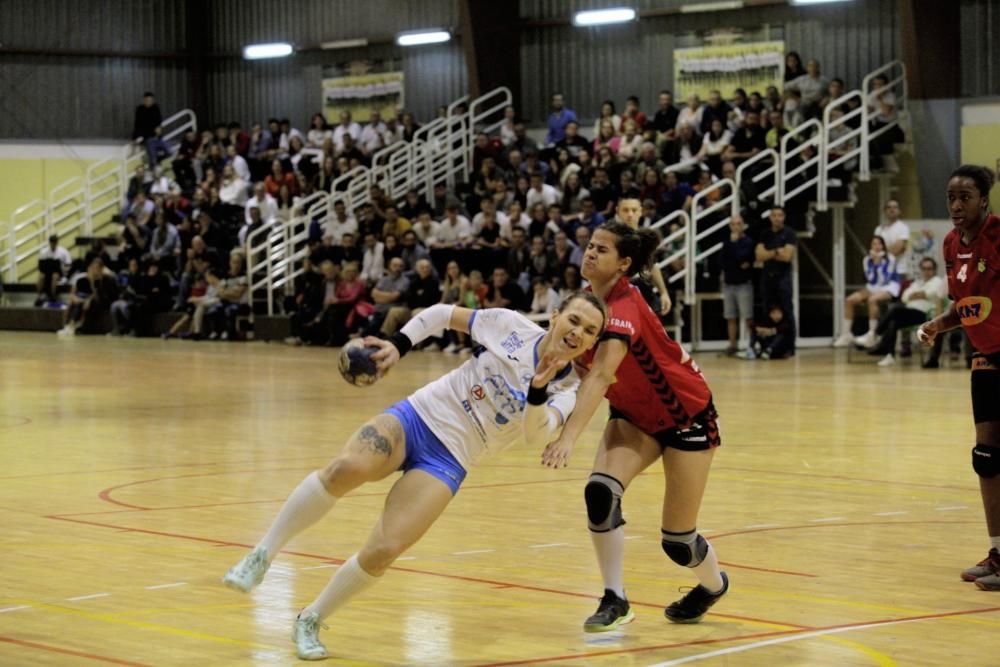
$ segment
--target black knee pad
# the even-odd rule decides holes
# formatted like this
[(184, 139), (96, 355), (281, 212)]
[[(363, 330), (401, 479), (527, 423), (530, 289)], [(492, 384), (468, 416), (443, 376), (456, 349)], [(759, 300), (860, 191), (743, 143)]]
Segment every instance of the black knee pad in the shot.
[(607, 532), (625, 524), (621, 510), (621, 499), (624, 489), (620, 482), (613, 477), (599, 473), (592, 473), (584, 492), (588, 516), (589, 529), (594, 532)]
[(678, 565), (691, 568), (698, 566), (706, 557), (708, 549), (708, 542), (695, 530), (684, 533), (671, 533), (667, 531), (661, 531), (662, 538), (661, 545), (667, 556)]
[(972, 463), (974, 471), (982, 478), (991, 479), (1000, 474), (1000, 447), (977, 444), (972, 450)]

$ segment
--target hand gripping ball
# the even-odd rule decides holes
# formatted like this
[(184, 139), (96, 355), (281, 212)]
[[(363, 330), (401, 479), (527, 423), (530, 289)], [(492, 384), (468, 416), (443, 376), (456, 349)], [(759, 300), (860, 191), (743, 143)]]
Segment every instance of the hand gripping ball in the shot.
[(376, 382), (379, 376), (375, 361), (371, 357), (380, 348), (374, 347), (366, 347), (360, 339), (354, 339), (342, 348), (339, 359), (339, 370), (343, 378), (351, 384), (358, 386), (367, 386)]

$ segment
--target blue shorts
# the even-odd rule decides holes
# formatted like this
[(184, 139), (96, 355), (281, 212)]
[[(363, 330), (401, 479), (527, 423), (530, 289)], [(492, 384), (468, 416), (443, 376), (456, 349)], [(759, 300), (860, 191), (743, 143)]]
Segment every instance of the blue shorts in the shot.
[(427, 472), (447, 485), (454, 496), (468, 473), (453, 455), (427, 426), (408, 400), (404, 399), (390, 407), (384, 412), (397, 418), (402, 425), (405, 437), (406, 456), (399, 469), (405, 471), (417, 469)]

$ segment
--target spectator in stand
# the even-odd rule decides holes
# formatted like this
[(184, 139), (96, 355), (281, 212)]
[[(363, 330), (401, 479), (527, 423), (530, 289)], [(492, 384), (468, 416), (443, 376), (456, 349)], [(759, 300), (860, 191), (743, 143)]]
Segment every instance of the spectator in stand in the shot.
[(559, 202), (559, 192), (555, 187), (543, 182), (543, 174), (537, 170), (530, 173), (530, 188), (527, 193), (527, 199), (526, 204), (529, 209), (538, 203), (543, 204), (546, 208)]
[(531, 258), (531, 251), (527, 243), (527, 235), (526, 230), (522, 227), (515, 227), (512, 231), (512, 238), (510, 247), (507, 252), (506, 264), (505, 264), (508, 274), (513, 277), (519, 283), (529, 284), (528, 269)]
[(294, 279), (294, 292), (292, 296), (286, 297), (283, 306), (284, 312), (289, 315), (290, 335), (284, 339), (285, 343), (291, 345), (302, 345), (303, 339), (304, 327), (312, 323), (317, 315), (322, 309), (323, 286), (321, 276), (313, 267), (309, 257), (305, 257), (302, 261), (302, 272)]
[(647, 118), (645, 113), (641, 111), (639, 97), (632, 95), (627, 98), (624, 110), (621, 119), (621, 125), (618, 126), (623, 133), (625, 132), (625, 124), (627, 120), (632, 120), (636, 123), (637, 133), (641, 135), (647, 123)]
[(644, 140), (640, 127), (634, 118), (626, 118), (623, 122), (623, 134), (618, 138), (618, 147), (617, 151), (618, 159), (623, 162), (634, 162), (639, 158), (640, 150)]
[(745, 234), (745, 225), (741, 216), (733, 215), (729, 223), (730, 236), (724, 240), (721, 251), (723, 279), (722, 289), (724, 317), (727, 322), (728, 341), (727, 356), (735, 356), (738, 351), (739, 326), (741, 321), (745, 322), (749, 333), (753, 330), (753, 306), (754, 296), (752, 282), (752, 268), (755, 258), (754, 242)]
[(325, 156), (320, 169), (317, 173), (314, 182), (314, 187), (319, 190), (329, 193), (333, 191), (333, 183), (339, 176), (336, 167), (336, 159), (331, 156)]
[(655, 139), (655, 146), (661, 153), (666, 144), (674, 139), (676, 135), (676, 129), (680, 111), (674, 106), (672, 92), (668, 90), (661, 90), (658, 96), (658, 108), (653, 118), (652, 127), (656, 134)]
[(358, 147), (365, 156), (369, 157), (386, 145), (385, 136), (387, 129), (385, 124), (382, 120), (380, 110), (374, 109), (370, 113), (369, 123), (363, 129), (358, 141)]
[(268, 193), (264, 183), (257, 183), (254, 187), (254, 194), (246, 203), (244, 210), (244, 222), (248, 224), (250, 221), (250, 209), (254, 207), (258, 208), (260, 213), (261, 219), (266, 223), (270, 224), (275, 220), (277, 213), (277, 201), (274, 196)]
[(791, 277), (791, 265), (796, 251), (797, 237), (794, 231), (785, 225), (786, 213), (782, 206), (773, 206), (769, 213), (770, 228), (764, 230), (755, 248), (756, 261), (764, 263), (760, 286), (760, 297), (764, 304), (779, 304), (792, 331), (792, 339), (790, 347), (790, 354), (794, 354), (795, 350), (794, 332), (796, 331), (794, 310), (792, 301), (793, 293)]
[(60, 246), (58, 235), (54, 234), (48, 237), (48, 246), (39, 253), (38, 269), (39, 275), (37, 286), (38, 294), (35, 303), (36, 308), (48, 303), (58, 303), (58, 286), (61, 279), (69, 276), (72, 264), (72, 259), (69, 252)]
[(618, 194), (614, 186), (609, 182), (607, 169), (599, 167), (594, 170), (594, 176), (590, 188), (590, 196), (593, 202), (595, 211), (600, 215), (606, 219), (611, 215), (617, 202)]
[(665, 187), (660, 200), (659, 213), (664, 216), (679, 210), (689, 210), (695, 193), (689, 184), (680, 180), (677, 171), (669, 171), (665, 173), (663, 178)]
[(897, 199), (889, 199), (884, 206), (885, 220), (874, 230), (874, 235), (879, 236), (883, 239), (888, 253), (895, 259), (895, 271), (900, 277), (901, 282), (907, 280), (911, 274), (909, 258), (911, 252), (910, 243), (910, 228), (901, 218), (901, 208)]
[(717, 176), (721, 175), (722, 154), (730, 147), (731, 135), (725, 128), (723, 122), (717, 119), (713, 119), (709, 131), (704, 136), (701, 148), (697, 156), (705, 164), (712, 174)]
[(577, 116), (573, 110), (565, 107), (564, 99), (562, 93), (554, 93), (551, 98), (551, 112), (548, 119), (548, 130), (546, 136), (546, 145), (551, 146), (555, 145), (562, 141), (566, 135), (566, 127), (568, 123), (577, 121)]
[(784, 81), (787, 83), (807, 73), (803, 67), (801, 58), (796, 51), (791, 51), (786, 54), (785, 61)]
[[(395, 333), (413, 317), (417, 316), (424, 310), (440, 302), (441, 298), (440, 282), (429, 259), (423, 259), (418, 261), (411, 276), (408, 288), (405, 295), (405, 303), (390, 309), (380, 329), (381, 335), (387, 339)], [(426, 349), (440, 350), (436, 343), (431, 342)]]
[(440, 224), (432, 219), (430, 211), (426, 210), (422, 210), (417, 217), (417, 222), (412, 229), (422, 243), (428, 247), (433, 247), (437, 240), (437, 234)]
[(240, 209), (245, 207), (248, 197), (248, 183), (239, 176), (232, 164), (227, 164), (223, 169), (222, 179), (219, 189), (219, 197), (223, 204)]
[[(305, 272), (296, 287), (295, 308), (290, 318), (290, 336), (284, 340), (289, 345), (316, 345), (333, 344), (335, 333), (343, 330), (342, 324), (348, 313), (353, 309), (353, 305), (340, 304), (337, 295), (337, 290), (344, 282), (339, 280), (340, 267), (331, 260), (323, 260), (320, 264), (318, 273), (312, 271), (310, 262), (307, 258), (304, 263)], [(346, 341), (346, 333), (342, 336)]]
[(333, 140), (338, 154), (343, 154), (346, 148), (344, 138), (346, 136), (352, 136), (352, 145), (360, 140), (362, 129), (358, 123), (353, 121), (350, 111), (345, 110), (340, 112), (340, 122), (333, 131)]
[(148, 336), (153, 334), (153, 320), (156, 314), (169, 310), (171, 301), (171, 290), (170, 279), (161, 269), (158, 262), (154, 260), (149, 260), (146, 265), (146, 273), (140, 277), (138, 284), (134, 289), (134, 299), (129, 306), (127, 314), (126, 331), (136, 336)]
[(506, 106), (504, 109), (504, 117), (500, 127), (499, 134), (501, 142), (505, 148), (510, 147), (516, 140), (516, 136), (514, 130), (515, 125), (518, 121), (516, 111), (513, 106)]
[(843, 80), (839, 78), (832, 78), (829, 83), (827, 98), (820, 102), (823, 109), (835, 100), (839, 99), (846, 91), (845, 85)]
[[(463, 306), (463, 293), (468, 284), (468, 278), (462, 274), (459, 264), (455, 261), (451, 261), (447, 265), (441, 288), (442, 294), (440, 304)], [(457, 353), (467, 345), (468, 335), (451, 329), (446, 329), (442, 341), (446, 345), (442, 351), (448, 353)]]
[(748, 110), (744, 116), (742, 126), (732, 138), (723, 155), (723, 159), (733, 161), (737, 166), (758, 153), (766, 149), (766, 133), (760, 125), (760, 118), (759, 113), (753, 110)]
[(363, 257), (360, 278), (367, 286), (372, 286), (384, 275), (384, 244), (380, 242), (374, 233), (369, 232), (364, 236), (363, 247)]
[(785, 88), (783, 102), (783, 124), (791, 131), (803, 123), (806, 119), (804, 112), (805, 107), (802, 102), (802, 95), (800, 91), (790, 87)]
[(409, 230), (402, 235), (401, 240), (401, 251), (399, 256), (403, 259), (406, 271), (410, 271), (415, 269), (417, 263), (421, 260), (426, 259), (430, 259), (430, 251), (419, 240), (416, 234), (413, 230)]
[(617, 153), (620, 144), (620, 140), (614, 127), (611, 120), (604, 119), (601, 123), (592, 145), (593, 153), (598, 153), (601, 148), (607, 147), (613, 154)]
[(829, 100), (829, 81), (821, 75), (819, 61), (810, 58), (806, 65), (806, 73), (786, 83), (786, 89), (798, 90), (801, 94), (802, 111), (805, 119), (817, 118), (822, 113), (822, 109)]
[(404, 263), (401, 258), (395, 257), (389, 261), (387, 274), (377, 284), (370, 294), (375, 303), (375, 310), (369, 318), (365, 330), (365, 335), (374, 335), (379, 332), (390, 310), (396, 306), (405, 306), (405, 298), (411, 281), (404, 274)]
[[(238, 233), (238, 243), (240, 247), (246, 249), (248, 243), (252, 241), (256, 243), (260, 242), (260, 237), (252, 238), (253, 233), (268, 226), (261, 218), (259, 208), (255, 206), (250, 208), (250, 221), (242, 226)], [(218, 246), (212, 246), (222, 253), (223, 249)]]
[(592, 144), (584, 137), (579, 134), (579, 122), (576, 120), (572, 120), (565, 125), (565, 134), (562, 140), (556, 143), (557, 148), (567, 150), (573, 159), (577, 160), (581, 151), (589, 150)]
[(469, 274), (468, 280), (465, 284), (462, 291), (462, 305), (467, 308), (474, 309), (480, 309), (485, 307), (486, 298), (489, 288), (485, 283), (482, 273), (477, 270), (472, 270)]
[(666, 188), (665, 184), (662, 182), (658, 172), (651, 169), (647, 169), (643, 172), (642, 187), (639, 194), (640, 201), (652, 200), (654, 204), (654, 208), (658, 209)]
[(293, 139), (297, 138), (304, 147), (305, 139), (299, 130), (292, 127), (290, 120), (284, 117), (280, 122), (279, 149), (285, 154), (289, 153)]
[(155, 208), (155, 204), (147, 196), (143, 190), (136, 192), (131, 204), (126, 207), (123, 213), (123, 218), (131, 215), (136, 219), (138, 224), (143, 225), (148, 225), (152, 218)]
[[(888, 80), (883, 74), (874, 78), (872, 82), (872, 89), (867, 96), (867, 104), (869, 111), (871, 133), (877, 132), (883, 128), (897, 121), (896, 96), (888, 85)], [(889, 159), (888, 169), (896, 169), (892, 156), (895, 144), (902, 143), (906, 138), (898, 125), (872, 139), (872, 148), (880, 158), (875, 161), (878, 169)]]
[[(934, 318), (941, 312), (947, 298), (947, 284), (937, 273), (937, 261), (931, 257), (925, 257), (920, 262), (920, 275), (903, 292), (900, 303), (891, 304), (887, 312), (881, 319), (875, 332), (880, 338), (870, 350), (869, 354), (884, 357), (877, 364), (883, 367), (895, 364), (895, 352), (897, 333), (903, 328), (916, 326)], [(907, 346), (904, 346), (904, 356), (907, 356)]]
[(126, 218), (125, 224), (120, 234), (120, 250), (122, 257), (125, 261), (132, 258), (140, 258), (146, 251), (150, 236), (149, 229), (145, 224), (140, 224), (136, 218), (135, 214), (131, 213)]
[[(863, 258), (863, 267), (866, 280), (866, 286), (848, 296), (845, 303), (844, 316), (844, 327), (841, 334), (834, 342), (834, 347), (847, 347), (852, 343), (864, 347), (873, 347), (877, 340), (876, 331), (880, 317), (880, 304), (899, 296), (901, 287), (894, 257), (886, 251), (886, 243), (882, 237), (876, 235), (871, 240), (869, 253)], [(867, 304), (868, 331), (864, 334), (855, 338), (852, 334), (855, 306)]]
[(713, 122), (717, 120), (721, 123), (723, 129), (727, 128), (729, 116), (732, 109), (728, 103), (723, 100), (721, 93), (717, 90), (711, 90), (709, 94), (709, 100), (702, 110), (699, 133), (704, 135), (709, 133), (712, 127)]
[(659, 218), (657, 211), (658, 206), (656, 199), (648, 198), (641, 199), (641, 216), (638, 223), (638, 227), (651, 227)]
[(337, 199), (334, 203), (334, 215), (329, 218), (323, 225), (321, 230), (323, 238), (331, 237), (334, 245), (340, 245), (344, 233), (358, 234), (359, 230), (359, 225), (357, 220), (347, 212), (345, 201)]
[(488, 214), (492, 214), (499, 231), (500, 238), (506, 242), (510, 242), (511, 234), (510, 221), (507, 215), (503, 212), (497, 211), (496, 206), (492, 199), (484, 199), (481, 203), (480, 212), (475, 215), (472, 220), (472, 228), (474, 237), (478, 235), (484, 224), (484, 217)]
[(683, 128), (688, 125), (695, 134), (700, 134), (704, 116), (704, 108), (699, 97), (696, 93), (691, 93), (687, 98), (687, 105), (679, 111), (676, 126), (676, 132), (679, 136)]
[(390, 233), (400, 237), (414, 226), (408, 219), (399, 216), (397, 207), (390, 202), (384, 206), (383, 215), (384, 213), (384, 221), (381, 227), (381, 233), (376, 235), (380, 237)]
[(137, 143), (143, 144), (147, 151), (148, 160), (151, 167), (156, 166), (160, 155), (158, 143), (159, 138), (157, 130), (162, 124), (162, 114), (153, 93), (148, 91), (143, 94), (142, 104), (136, 107), (132, 139)]
[[(574, 265), (578, 267), (582, 266), (582, 259), (590, 240), (592, 233), (590, 228), (581, 225), (576, 227), (574, 233), (575, 244), (571, 253), (568, 264)], [(561, 283), (565, 270), (558, 275), (560, 285)]]
[(529, 216), (531, 221), (527, 230), (529, 239), (538, 236), (545, 236), (548, 223), (548, 215), (545, 205), (539, 202), (532, 206), (529, 212)]
[[(483, 250), (501, 250), (506, 246), (507, 242), (503, 236), (502, 231), (496, 219), (496, 214), (493, 210), (479, 213), (480, 219), (480, 223), (474, 233), (473, 248)], [(492, 259), (488, 263), (493, 264)]]
[(402, 117), (401, 122), (400, 132), (402, 140), (409, 143), (413, 141), (414, 135), (420, 127), (419, 123), (417, 123), (413, 114), (409, 112), (405, 112)]
[(238, 336), (237, 325), (238, 317), (248, 315), (250, 311), (248, 283), (246, 272), (244, 256), (238, 252), (234, 252), (230, 255), (228, 276), (220, 280), (217, 286), (218, 302), (209, 308), (206, 313), (208, 319), (209, 339), (234, 340)]
[(417, 219), (421, 211), (430, 211), (430, 209), (420, 194), (415, 189), (411, 189), (406, 192), (403, 203), (399, 210), (400, 215), (408, 220), (413, 221)]
[(493, 272), (492, 281), (487, 291), (484, 304), (488, 308), (506, 308), (514, 310), (524, 309), (526, 305), (523, 291), (516, 283), (510, 282), (510, 278), (506, 269), (502, 267), (496, 267)]
[(553, 235), (553, 245), (549, 252), (549, 263), (551, 267), (549, 278), (554, 282), (558, 282), (565, 269), (574, 260), (574, 253), (579, 250), (570, 240), (566, 231), (560, 230)]
[[(555, 276), (555, 268), (552, 262), (552, 258), (547, 249), (545, 241), (542, 236), (536, 236), (531, 239), (528, 272), (529, 283), (538, 277), (549, 279)], [(520, 306), (515, 304), (514, 309)]]
[(315, 148), (322, 148), (327, 139), (332, 139), (334, 133), (330, 129), (323, 114), (321, 113), (316, 113), (311, 117), (310, 124), (310, 128), (306, 136), (307, 140), (308, 146)]
[(551, 184), (555, 181), (548, 164), (540, 159), (537, 151), (527, 150), (524, 155), (524, 162), (521, 168), (522, 172), (530, 177), (530, 174), (537, 172), (541, 174), (545, 182)]
[(464, 207), (462, 202), (443, 182), (435, 184), (433, 194), (433, 200), (430, 207), (433, 217), (440, 220), (445, 217), (447, 209), (450, 205), (457, 208), (459, 212), (464, 214)]
[(523, 208), (520, 202), (516, 200), (512, 200), (506, 207), (506, 217), (510, 224), (511, 238), (512, 240), (514, 229), (519, 227), (526, 231), (530, 227), (531, 221), (530, 217), (523, 212)]
[(538, 153), (538, 145), (533, 139), (528, 136), (525, 124), (519, 121), (514, 126), (514, 130), (515, 138), (510, 147), (515, 148), (519, 150), (523, 153), (530, 151)]
[(268, 129), (264, 129), (258, 121), (251, 126), (249, 146), (247, 156), (252, 176), (250, 180), (255, 181), (263, 179), (267, 172), (268, 166), (277, 153), (277, 142)]
[(239, 177), (247, 184), (251, 183), (252, 179), (252, 174), (249, 164), (243, 155), (239, 153), (235, 144), (231, 144), (228, 148), (226, 153), (227, 159), (227, 164), (231, 165)]
[(144, 164), (139, 164), (136, 168), (133, 176), (130, 177), (126, 193), (126, 198), (125, 207), (127, 211), (129, 205), (133, 202), (137, 194), (141, 192), (148, 198), (152, 183), (149, 178)]
[(651, 142), (645, 141), (640, 148), (639, 159), (635, 166), (635, 170), (636, 180), (641, 183), (645, 183), (645, 174), (649, 171), (653, 171), (658, 177), (666, 167), (665, 163), (657, 157), (657, 153), (656, 146)]
[(564, 301), (573, 294), (579, 291), (583, 288), (580, 269), (577, 265), (571, 264), (565, 268), (562, 278), (559, 293), (560, 300)]
[(302, 213), (296, 205), (303, 197), (293, 197), (289, 188), (284, 184), (280, 190), (276, 201), (277, 205), (276, 213), (275, 217), (277, 222), (287, 223), (296, 215)]
[(580, 181), (579, 174), (574, 171), (567, 176), (563, 188), (560, 202), (562, 211), (566, 213), (568, 217), (573, 217), (580, 213), (582, 206), (582, 199), (590, 196), (589, 190), (583, 187)]
[(749, 102), (746, 91), (743, 88), (739, 87), (734, 90), (733, 98), (730, 105), (734, 111), (737, 111), (739, 115), (745, 114), (749, 107)]
[(783, 115), (781, 111), (774, 110), (769, 113), (770, 128), (765, 136), (766, 147), (781, 151), (781, 138), (788, 133), (788, 129), (784, 127)]
[(271, 172), (264, 180), (264, 184), (267, 194), (273, 198), (276, 197), (282, 185), (287, 185), (292, 191), (294, 195), (298, 190), (297, 183), (293, 171), (285, 172), (281, 160), (276, 159), (271, 162)]
[(447, 204), (445, 216), (440, 222), (435, 234), (435, 241), (430, 247), (440, 249), (451, 249), (464, 247), (470, 243), (472, 236), (472, 228), (471, 223), (464, 215), (460, 215), (459, 208), (456, 204)]
[(198, 233), (201, 237), (210, 251), (214, 252), (219, 255), (227, 254), (233, 243), (230, 234), (219, 225), (212, 216), (204, 211), (200, 213), (197, 221)]
[(208, 248), (200, 235), (194, 235), (191, 241), (191, 246), (186, 250), (174, 306), (175, 311), (183, 310), (195, 282), (198, 277), (196, 262), (205, 259), (208, 253)]
[[(363, 259), (363, 249), (357, 246), (358, 234), (347, 232), (342, 235), (339, 245), (333, 245), (330, 251), (330, 255), (336, 263), (341, 266), (353, 262), (360, 266)], [(325, 242), (330, 239), (324, 239)]]
[(549, 280), (539, 277), (532, 280), (532, 300), (528, 312), (529, 319), (536, 321), (546, 321), (558, 310), (561, 303), (561, 299)]
[(745, 354), (745, 358), (766, 360), (787, 358), (795, 352), (790, 347), (794, 339), (794, 331), (780, 304), (775, 303), (767, 306), (767, 319), (752, 328), (750, 346)]
[(685, 123), (680, 126), (672, 151), (676, 164), (669, 166), (672, 170), (687, 177), (693, 176), (696, 169), (696, 160), (702, 148), (703, 139), (690, 124)]
[(167, 221), (165, 213), (161, 210), (156, 213), (155, 220), (155, 225), (151, 235), (148, 254), (143, 256), (143, 262), (156, 261), (162, 270), (169, 273), (174, 271), (176, 267), (176, 256), (180, 254), (180, 238), (176, 227)]
[(772, 85), (767, 87), (764, 101), (764, 105), (768, 112), (767, 118), (770, 124), (770, 112), (775, 111), (782, 112), (782, 100), (781, 95), (777, 87)]
[(635, 199), (639, 199), (641, 188), (635, 182), (633, 173), (629, 168), (621, 171), (619, 178), (619, 185), (617, 193), (618, 200), (626, 198)]
[(601, 127), (604, 121), (610, 122), (612, 130), (612, 135), (616, 134), (621, 124), (621, 118), (616, 112), (614, 102), (609, 99), (602, 102), (600, 114), (595, 122), (593, 130), (593, 136), (598, 137), (601, 133)]
[(70, 304), (64, 315), (64, 327), (57, 332), (61, 336), (73, 336), (78, 330), (82, 333), (103, 333), (104, 315), (109, 312), (111, 304), (118, 298), (118, 283), (110, 272), (106, 272), (103, 263), (99, 258), (94, 258), (88, 266), (86, 273), (78, 278), (70, 298)]
[(595, 210), (594, 200), (589, 195), (580, 199), (580, 211), (577, 218), (571, 225), (571, 231), (575, 236), (576, 230), (582, 227), (586, 228), (591, 232), (605, 222), (604, 216)]
[(753, 111), (761, 115), (765, 113), (767, 110), (764, 104), (761, 94), (757, 91), (752, 91), (748, 99), (747, 107), (744, 113)]

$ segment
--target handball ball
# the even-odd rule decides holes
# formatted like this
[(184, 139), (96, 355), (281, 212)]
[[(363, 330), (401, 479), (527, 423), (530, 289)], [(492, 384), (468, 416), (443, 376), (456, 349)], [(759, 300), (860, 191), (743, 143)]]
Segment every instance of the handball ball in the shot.
[(339, 370), (342, 376), (348, 383), (358, 386), (367, 386), (373, 384), (378, 378), (378, 373), (375, 361), (371, 357), (380, 348), (374, 347), (366, 347), (360, 339), (354, 339), (342, 348), (339, 359)]

